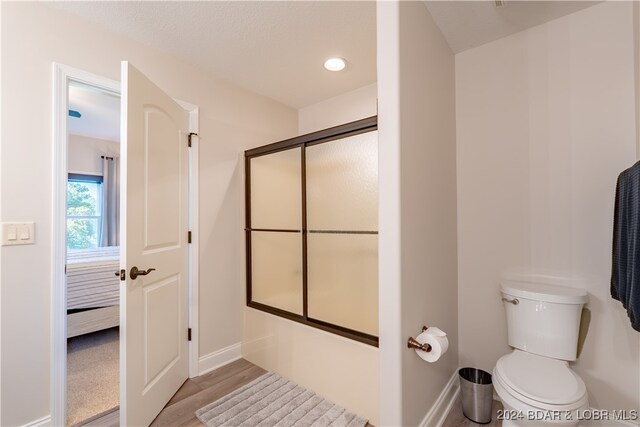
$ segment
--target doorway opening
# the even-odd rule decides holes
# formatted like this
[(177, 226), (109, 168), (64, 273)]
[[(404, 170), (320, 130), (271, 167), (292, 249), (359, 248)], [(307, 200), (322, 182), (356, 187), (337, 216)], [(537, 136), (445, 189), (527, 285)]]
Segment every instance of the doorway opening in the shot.
[[(81, 425), (104, 414), (128, 424), (127, 419), (138, 412), (139, 406), (131, 403), (131, 384), (139, 384), (129, 380), (132, 356), (152, 354), (136, 348), (140, 340), (126, 338), (141, 319), (133, 319), (137, 305), (128, 302), (132, 290), (144, 290), (150, 303), (167, 281), (162, 276), (166, 263), (152, 264), (158, 270), (150, 279), (133, 277), (136, 261), (124, 259), (134, 250), (126, 243), (131, 236), (126, 227), (130, 212), (139, 212), (137, 199), (127, 200), (127, 186), (144, 182), (152, 187), (144, 191), (154, 197), (172, 183), (151, 176), (165, 170), (167, 140), (160, 141), (163, 120), (158, 121), (157, 108), (145, 112), (149, 121), (145, 143), (131, 133), (131, 126), (137, 119), (121, 114), (121, 105), (131, 105), (132, 98), (144, 88), (155, 88), (138, 72), (136, 86), (128, 85), (54, 62), (54, 133), (52, 275), (52, 324), (51, 409), (53, 425)], [(181, 309), (181, 322), (175, 334), (186, 340), (180, 349), (183, 379), (199, 375), (198, 338), (198, 154), (199, 150), (198, 123), (199, 109), (194, 105), (164, 97), (175, 105), (174, 115), (184, 124), (175, 142), (181, 147), (181, 207), (180, 226), (185, 236), (179, 235), (184, 257), (180, 288), (185, 302)], [(89, 121), (92, 106), (77, 101), (83, 97), (90, 98), (103, 97), (104, 102), (113, 104), (110, 131), (93, 135), (81, 126), (83, 117)], [(127, 147), (141, 144), (150, 151), (152, 156), (145, 161), (127, 155)], [(127, 174), (127, 161), (134, 169), (148, 171), (145, 179)], [(124, 82), (136, 70), (123, 61)], [(109, 125), (88, 125), (94, 132)], [(151, 224), (161, 231), (166, 229), (162, 222)], [(138, 239), (140, 227), (132, 227), (133, 236)], [(153, 404), (161, 404), (163, 399), (154, 399)], [(151, 213), (165, 212), (154, 208)], [(156, 331), (165, 325), (154, 325)], [(188, 245), (186, 229), (190, 231)], [(129, 136), (120, 142), (121, 135)], [(126, 205), (135, 207), (127, 211)], [(125, 315), (128, 306), (130, 316)]]
[(68, 85), (67, 148), (66, 225), (66, 242), (67, 376), (67, 425), (75, 425), (102, 414), (115, 410), (119, 404), (119, 295), (120, 279), (114, 274), (120, 267), (119, 229), (120, 219), (120, 94), (78, 82), (71, 81)]

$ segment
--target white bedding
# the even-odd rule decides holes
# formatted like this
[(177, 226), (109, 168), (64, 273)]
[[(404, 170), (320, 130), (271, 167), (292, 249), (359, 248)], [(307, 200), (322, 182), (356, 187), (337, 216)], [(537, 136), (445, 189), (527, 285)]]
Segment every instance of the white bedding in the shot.
[(115, 274), (119, 269), (119, 247), (105, 247), (96, 249), (80, 250), (69, 250), (67, 256), (67, 309), (107, 307), (119, 304), (119, 279)]

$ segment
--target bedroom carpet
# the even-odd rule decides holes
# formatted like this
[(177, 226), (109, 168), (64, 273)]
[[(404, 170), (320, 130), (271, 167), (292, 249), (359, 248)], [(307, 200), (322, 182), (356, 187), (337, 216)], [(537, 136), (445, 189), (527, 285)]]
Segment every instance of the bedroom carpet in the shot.
[(356, 415), (310, 391), (299, 386), (275, 373), (266, 373), (250, 383), (206, 406), (195, 412), (198, 419), (208, 427), (225, 426), (271, 426), (326, 427), (330, 426), (351, 427), (363, 427), (367, 424), (366, 420)]
[(105, 330), (83, 335), (68, 339), (67, 352), (67, 425), (73, 425), (113, 408), (119, 406), (119, 328), (111, 328)]

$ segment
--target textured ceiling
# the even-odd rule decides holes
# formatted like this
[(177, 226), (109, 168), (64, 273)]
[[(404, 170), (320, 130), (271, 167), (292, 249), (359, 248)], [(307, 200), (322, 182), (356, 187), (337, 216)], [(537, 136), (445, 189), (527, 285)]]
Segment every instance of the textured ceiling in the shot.
[[(68, 11), (141, 43), (183, 58), (187, 61), (210, 71), (217, 76), (296, 108), (300, 108), (376, 82), (376, 30), (375, 1), (74, 1), (46, 3), (51, 6)], [(462, 1), (426, 1), (426, 5), (455, 54), (594, 5), (600, 1), (542, 1), (506, 0), (504, 7), (496, 8), (493, 0)], [(322, 64), (330, 55), (347, 58), (348, 66), (345, 71), (334, 73), (324, 70)]]
[[(376, 82), (376, 31), (375, 2), (367, 1), (346, 2), (300, 1), (273, 2), (269, 1), (247, 2), (219, 1), (212, 2), (98, 1), (94, 2), (50, 2), (50, 6), (66, 10), (148, 46), (179, 56), (191, 63), (209, 70), (217, 76), (296, 108), (300, 108), (372, 83)], [(332, 73), (323, 68), (323, 61), (330, 56), (339, 56), (348, 60), (346, 71)]]
[(429, 1), (425, 3), (453, 51), (457, 53), (489, 42), (569, 14), (601, 2), (599, 1), (535, 1), (505, 0), (503, 7), (496, 7), (494, 0), (464, 1)]
[(119, 142), (120, 138), (120, 97), (86, 85), (72, 82), (69, 86), (69, 109), (77, 111), (81, 114), (80, 118), (72, 117), (68, 117), (68, 130), (70, 134), (85, 136), (101, 139)]

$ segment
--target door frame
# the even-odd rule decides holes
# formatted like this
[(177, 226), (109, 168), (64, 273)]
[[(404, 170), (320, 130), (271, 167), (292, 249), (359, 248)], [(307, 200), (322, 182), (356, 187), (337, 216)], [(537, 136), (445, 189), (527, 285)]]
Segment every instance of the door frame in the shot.
[[(53, 62), (53, 98), (52, 110), (53, 114), (52, 221), (51, 230), (52, 250), (51, 325), (51, 376), (50, 397), (51, 419), (52, 425), (66, 425), (67, 399), (67, 325), (66, 276), (65, 272), (66, 256), (66, 191), (68, 168), (67, 162), (68, 144), (67, 132), (68, 98), (68, 83), (73, 81), (82, 83), (120, 95), (121, 91), (120, 82), (62, 64)], [(199, 355), (198, 288), (199, 280), (199, 235), (198, 231), (199, 193), (198, 171), (199, 143), (199, 106), (177, 100), (175, 101), (189, 113), (189, 132), (194, 133), (189, 151), (189, 165), (188, 182), (189, 190), (188, 205), (189, 229), (192, 233), (192, 240), (188, 252), (188, 324), (192, 331), (192, 339), (189, 343), (189, 378), (199, 375), (198, 365)]]

